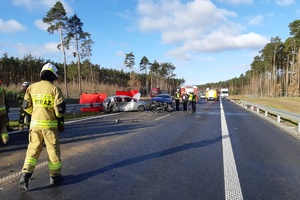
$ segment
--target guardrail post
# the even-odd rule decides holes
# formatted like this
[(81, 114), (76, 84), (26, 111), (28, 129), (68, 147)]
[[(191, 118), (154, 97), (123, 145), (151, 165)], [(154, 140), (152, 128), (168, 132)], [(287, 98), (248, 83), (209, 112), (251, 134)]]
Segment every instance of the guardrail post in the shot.
[(281, 116), (277, 115), (277, 122), (280, 123), (280, 117)]
[(257, 106), (256, 110), (257, 108), (257, 113), (259, 113), (259, 108)]
[(73, 117), (75, 117), (76, 113), (74, 109), (73, 111), (72, 109)]
[(265, 111), (265, 116), (268, 117), (268, 113), (269, 112)]
[(300, 132), (300, 122), (298, 122), (298, 132)]

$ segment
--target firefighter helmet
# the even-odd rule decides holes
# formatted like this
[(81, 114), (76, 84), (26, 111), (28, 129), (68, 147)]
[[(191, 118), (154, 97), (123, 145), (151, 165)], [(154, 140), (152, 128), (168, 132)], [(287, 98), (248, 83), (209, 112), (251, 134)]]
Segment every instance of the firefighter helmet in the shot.
[(49, 70), (47, 71), (51, 71), (55, 76), (57, 80), (58, 76), (58, 71), (56, 67), (51, 63), (46, 63), (48, 64), (45, 64), (42, 68), (40, 75), (42, 76), (43, 72)]
[(24, 87), (28, 87), (29, 85), (29, 83), (25, 81), (26, 82), (23, 82), (22, 86)]

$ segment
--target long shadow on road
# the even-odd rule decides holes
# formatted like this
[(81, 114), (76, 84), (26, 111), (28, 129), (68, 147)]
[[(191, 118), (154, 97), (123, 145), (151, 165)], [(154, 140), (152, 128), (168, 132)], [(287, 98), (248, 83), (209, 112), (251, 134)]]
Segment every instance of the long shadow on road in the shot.
[[(169, 155), (190, 149), (199, 148), (203, 147), (217, 143), (221, 141), (223, 137), (221, 136), (214, 139), (206, 140), (195, 142), (190, 143), (179, 146), (165, 150), (140, 156), (120, 161), (93, 171), (88, 172), (77, 175), (66, 175), (65, 178), (63, 185), (69, 185), (79, 183), (89, 178), (109, 171), (114, 169), (119, 168), (137, 163)], [(43, 188), (38, 188), (41, 189), (45, 189)]]

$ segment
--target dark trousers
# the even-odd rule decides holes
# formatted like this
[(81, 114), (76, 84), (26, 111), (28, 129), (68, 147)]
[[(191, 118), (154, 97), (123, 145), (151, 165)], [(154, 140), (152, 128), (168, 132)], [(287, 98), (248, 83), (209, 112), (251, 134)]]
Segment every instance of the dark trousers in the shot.
[(187, 101), (183, 101), (183, 110), (186, 111), (187, 111)]
[(194, 101), (188, 101), (188, 110), (191, 111), (196, 111), (196, 102)]
[(179, 111), (179, 99), (175, 99), (176, 109), (176, 111)]
[(196, 102), (194, 100), (192, 103), (192, 111), (196, 111)]

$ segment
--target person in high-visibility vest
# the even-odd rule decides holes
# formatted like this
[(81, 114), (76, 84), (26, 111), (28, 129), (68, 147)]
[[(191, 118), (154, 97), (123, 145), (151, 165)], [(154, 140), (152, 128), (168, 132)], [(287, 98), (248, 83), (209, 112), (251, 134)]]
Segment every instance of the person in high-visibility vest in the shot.
[(197, 99), (196, 95), (193, 91), (192, 93), (193, 94), (192, 105), (192, 110), (195, 112), (196, 111), (196, 107)]
[(17, 94), (16, 98), (18, 101), (20, 106), (19, 121), (19, 130), (23, 130), (24, 126), (25, 125), (29, 127), (30, 121), (32, 116), (25, 112), (22, 106), (25, 94), (26, 91), (30, 84), (27, 82), (23, 82), (22, 85), (22, 90)]
[(191, 111), (195, 112), (196, 110), (196, 96), (192, 90), (189, 94), (188, 101), (188, 110)]
[(61, 89), (52, 82), (58, 78), (58, 70), (52, 63), (48, 63), (43, 66), (40, 75), (41, 77), (41, 81), (31, 84), (27, 89), (24, 98), (23, 105), (23, 109), (32, 116), (31, 119), (29, 134), (29, 142), (19, 184), (19, 189), (22, 191), (27, 191), (28, 187), (28, 183), (37, 163), (40, 154), (43, 148), (43, 143), (45, 142), (48, 154), (48, 165), (50, 177), (50, 186), (57, 185), (63, 181), (63, 177), (61, 173), (61, 155), (59, 139), (59, 131), (64, 131), (64, 115), (66, 108), (66, 104)]
[(7, 107), (6, 100), (6, 94), (5, 90), (2, 86), (2, 80), (0, 77), (0, 131), (1, 137), (3, 144), (6, 144), (8, 142), (9, 138), (8, 132), (7, 131), (7, 127), (6, 129), (8, 122), (7, 110), (6, 105)]
[(178, 88), (175, 93), (175, 99), (176, 111), (179, 111), (180, 110), (179, 107), (180, 94), (180, 90)]

